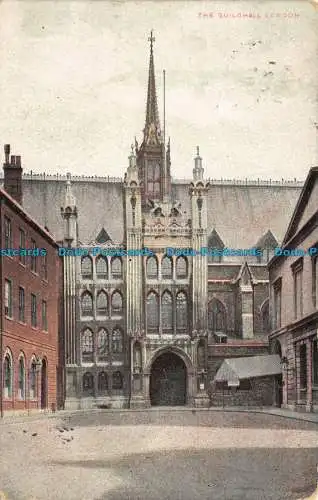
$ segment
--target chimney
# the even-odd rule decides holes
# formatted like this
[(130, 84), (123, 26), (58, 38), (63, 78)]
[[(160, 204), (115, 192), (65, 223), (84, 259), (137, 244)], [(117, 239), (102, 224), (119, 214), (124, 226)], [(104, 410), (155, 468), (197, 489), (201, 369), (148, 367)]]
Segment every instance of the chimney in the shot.
[(6, 144), (4, 147), (5, 161), (3, 166), (4, 174), (4, 190), (22, 206), (22, 177), (21, 156), (11, 155), (11, 162), (10, 159), (10, 145)]
[(5, 164), (9, 164), (10, 162), (10, 158), (9, 160), (10, 154), (10, 146), (11, 145), (7, 144), (4, 146), (5, 160)]

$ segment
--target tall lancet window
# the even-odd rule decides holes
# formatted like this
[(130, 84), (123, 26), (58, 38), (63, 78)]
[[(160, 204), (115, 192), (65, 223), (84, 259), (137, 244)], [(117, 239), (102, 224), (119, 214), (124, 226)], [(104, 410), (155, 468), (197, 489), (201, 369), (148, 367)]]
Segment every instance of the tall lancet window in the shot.
[(85, 279), (92, 279), (93, 275), (93, 266), (92, 259), (88, 256), (86, 256), (82, 258), (81, 263), (81, 270), (82, 278)]
[(82, 315), (85, 316), (93, 316), (93, 302), (91, 294), (88, 292), (84, 292), (81, 297), (81, 305)]
[(111, 264), (111, 270), (112, 278), (115, 279), (121, 279), (122, 277), (122, 262), (120, 258), (118, 257), (116, 257), (112, 259)]
[(162, 259), (161, 267), (162, 273), (162, 279), (172, 279), (173, 271), (172, 263), (172, 259), (170, 257), (166, 256)]
[(108, 390), (108, 378), (107, 373), (106, 373), (102, 371), (98, 375), (98, 391), (102, 393)]
[(176, 275), (177, 279), (185, 279), (187, 276), (187, 261), (185, 257), (181, 256), (177, 258), (176, 263)]
[(97, 296), (97, 301), (96, 306), (97, 314), (101, 316), (106, 316), (108, 313), (108, 299), (107, 294), (103, 291), (101, 291)]
[(187, 301), (187, 297), (185, 293), (180, 291), (177, 295), (176, 300), (176, 322), (177, 330), (187, 330), (188, 318)]
[(123, 351), (123, 336), (122, 332), (119, 328), (115, 327), (112, 333), (112, 352), (115, 353), (122, 353)]
[(267, 301), (262, 305), (261, 310), (262, 329), (262, 333), (269, 333), (270, 331), (269, 311), (269, 300), (265, 300)]
[(226, 313), (225, 308), (221, 301), (216, 299), (212, 299), (208, 305), (208, 319), (209, 329), (214, 332), (221, 332), (226, 333)]
[(113, 373), (112, 378), (112, 389), (115, 390), (122, 390), (123, 388), (123, 378), (121, 372), (117, 371)]
[(157, 279), (158, 277), (158, 265), (157, 258), (154, 256), (150, 256), (147, 260), (146, 270), (147, 272), (147, 278), (150, 279)]
[(154, 292), (150, 292), (147, 297), (146, 312), (147, 310), (147, 326), (149, 330), (155, 330), (159, 329), (159, 300), (158, 295)]
[(81, 337), (81, 354), (82, 362), (86, 362), (91, 363), (94, 361), (94, 349), (93, 338), (93, 334), (91, 330), (87, 328), (82, 332)]
[(223, 242), (218, 234), (214, 228), (208, 239), (208, 247), (209, 249), (208, 262), (213, 263), (218, 263), (222, 261), (222, 253), (225, 247)]
[(149, 160), (147, 166), (147, 186), (148, 194), (152, 194), (157, 197), (161, 196), (160, 195), (160, 165), (157, 161)]
[(166, 331), (171, 331), (173, 328), (173, 302), (171, 293), (169, 291), (165, 291), (162, 296), (161, 309), (162, 307), (162, 329)]
[(117, 291), (115, 291), (112, 295), (111, 301), (112, 309), (112, 316), (121, 315), (123, 312), (123, 302), (121, 293)]
[(97, 336), (97, 361), (102, 362), (107, 360), (108, 359), (109, 347), (109, 336), (107, 331), (103, 328), (101, 328), (98, 333)]
[(100, 279), (107, 279), (107, 260), (103, 257), (101, 256), (96, 259), (96, 270), (97, 278)]

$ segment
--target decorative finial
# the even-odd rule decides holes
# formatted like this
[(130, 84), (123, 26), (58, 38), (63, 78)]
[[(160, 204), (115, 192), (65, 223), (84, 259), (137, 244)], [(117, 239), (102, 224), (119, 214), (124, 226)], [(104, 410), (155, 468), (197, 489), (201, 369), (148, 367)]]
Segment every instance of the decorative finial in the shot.
[(131, 144), (131, 153), (133, 156), (134, 152), (134, 146), (135, 145)]
[(153, 43), (155, 40), (155, 38), (153, 36), (153, 30), (151, 30), (151, 34), (149, 38), (148, 37), (148, 41), (150, 41), (150, 48), (152, 54), (153, 51)]
[(67, 180), (67, 184), (70, 184), (71, 178), (71, 173), (69, 172), (67, 172), (66, 176)]
[(193, 170), (193, 174), (194, 178), (195, 181), (202, 180), (203, 178), (204, 168), (203, 170), (202, 163), (202, 159), (200, 155), (199, 146), (196, 147), (197, 153), (197, 154), (195, 158), (194, 159), (195, 166)]

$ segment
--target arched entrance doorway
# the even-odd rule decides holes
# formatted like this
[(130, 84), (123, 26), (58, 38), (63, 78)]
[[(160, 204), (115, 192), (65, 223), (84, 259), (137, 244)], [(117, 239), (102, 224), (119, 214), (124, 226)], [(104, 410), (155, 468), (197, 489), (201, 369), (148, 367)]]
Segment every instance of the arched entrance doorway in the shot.
[(181, 406), (186, 404), (187, 380), (187, 372), (186, 367), (182, 359), (176, 354), (168, 352), (159, 355), (152, 365), (150, 379), (150, 400), (152, 406)]
[(41, 377), (41, 409), (43, 409), (47, 408), (47, 363), (45, 359), (42, 360)]

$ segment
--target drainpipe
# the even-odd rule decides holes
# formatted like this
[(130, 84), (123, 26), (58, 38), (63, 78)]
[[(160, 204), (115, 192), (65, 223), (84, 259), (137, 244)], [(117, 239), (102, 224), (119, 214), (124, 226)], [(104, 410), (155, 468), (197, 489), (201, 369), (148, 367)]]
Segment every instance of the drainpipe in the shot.
[[(0, 415), (3, 419), (3, 313), (4, 311), (3, 304), (3, 257), (4, 256), (0, 255)], [(3, 248), (2, 242), (3, 238), (2, 230), (3, 226), (3, 212), (2, 208), (3, 204), (3, 199), (1, 196), (0, 201), (0, 249)]]

